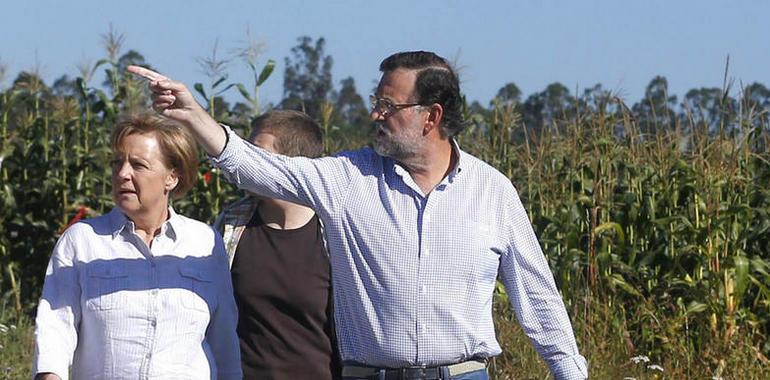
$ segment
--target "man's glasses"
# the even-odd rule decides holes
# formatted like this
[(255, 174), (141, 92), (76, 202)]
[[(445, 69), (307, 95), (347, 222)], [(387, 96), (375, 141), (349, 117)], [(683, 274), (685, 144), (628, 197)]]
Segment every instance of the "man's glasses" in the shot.
[(378, 97), (372, 94), (369, 99), (373, 111), (375, 111), (379, 114), (384, 118), (387, 118), (402, 109), (417, 106), (421, 106), (421, 103), (409, 103), (397, 104), (388, 99)]

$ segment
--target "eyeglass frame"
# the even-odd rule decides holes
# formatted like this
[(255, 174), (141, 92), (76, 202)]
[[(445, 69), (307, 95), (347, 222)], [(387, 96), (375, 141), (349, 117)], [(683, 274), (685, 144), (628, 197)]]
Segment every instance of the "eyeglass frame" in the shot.
[[(418, 103), (395, 103), (389, 99), (377, 97), (376, 95), (370, 95), (369, 98), (372, 111), (375, 111), (379, 114), (384, 118), (387, 118), (391, 116), (401, 110), (404, 109), (417, 106), (425, 106), (424, 104)], [(384, 102), (385, 107), (381, 106)]]

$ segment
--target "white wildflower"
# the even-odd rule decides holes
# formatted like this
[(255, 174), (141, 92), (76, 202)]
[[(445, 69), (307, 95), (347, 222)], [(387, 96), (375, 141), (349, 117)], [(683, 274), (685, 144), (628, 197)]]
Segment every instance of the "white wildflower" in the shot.
[(636, 364), (642, 363), (646, 363), (650, 362), (650, 358), (644, 355), (639, 355), (634, 357), (633, 358), (632, 356), (631, 361)]
[(0, 333), (6, 333), (8, 331), (8, 327), (5, 325), (1, 323), (0, 324)]
[(664, 372), (664, 369), (660, 366), (656, 364), (651, 364), (653, 365), (649, 365), (646, 367), (650, 370), (654, 370), (657, 371)]

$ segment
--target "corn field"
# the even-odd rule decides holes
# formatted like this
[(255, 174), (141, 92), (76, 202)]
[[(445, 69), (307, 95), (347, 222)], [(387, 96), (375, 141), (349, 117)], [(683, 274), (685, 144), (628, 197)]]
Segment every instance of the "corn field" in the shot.
[[(693, 112), (672, 127), (651, 132), (641, 129), (636, 114), (614, 95), (605, 92), (600, 98), (582, 99), (573, 114), (556, 117), (537, 131), (527, 127), (516, 104), (497, 105), (485, 116), (467, 111), (471, 126), (458, 140), (466, 150), (497, 167), (511, 179), (521, 195), (568, 308), (582, 353), (589, 359), (592, 378), (764, 378), (770, 375), (768, 334), (770, 330), (770, 170), (768, 109), (741, 102), (739, 115), (714, 130)], [(10, 88), (0, 87), (0, 370), (0, 378), (28, 378), (31, 322), (49, 256), (59, 233), (76, 220), (108, 212), (111, 207), (109, 162), (111, 129), (119, 114), (148, 107), (144, 85), (126, 74), (113, 53), (83, 71), (67, 91), (55, 93), (34, 73), (22, 73)], [(501, 288), (495, 306), (498, 335), (505, 352), (490, 366), (493, 378), (542, 378), (547, 372), (518, 329)], [(223, 205), (239, 196), (238, 191), (223, 181), (202, 156), (198, 183), (191, 193), (173, 206), (183, 214), (211, 222)], [(329, 125), (334, 108), (326, 107), (322, 121), (328, 152), (366, 145), (365, 135)], [(243, 132), (250, 116), (216, 113), (213, 95), (206, 99), (213, 115)], [(107, 86), (90, 83), (97, 69), (106, 72)]]

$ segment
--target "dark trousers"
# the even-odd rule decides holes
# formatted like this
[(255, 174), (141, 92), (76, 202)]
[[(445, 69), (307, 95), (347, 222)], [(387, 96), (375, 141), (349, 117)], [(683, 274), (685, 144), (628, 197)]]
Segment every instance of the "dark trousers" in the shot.
[[(442, 379), (449, 380), (489, 380), (488, 374), (485, 369), (475, 371), (455, 376), (449, 376), (449, 373), (442, 374)], [(387, 380), (385, 375), (385, 371), (381, 370), (379, 375), (377, 375), (367, 378), (343, 377), (343, 380)]]

